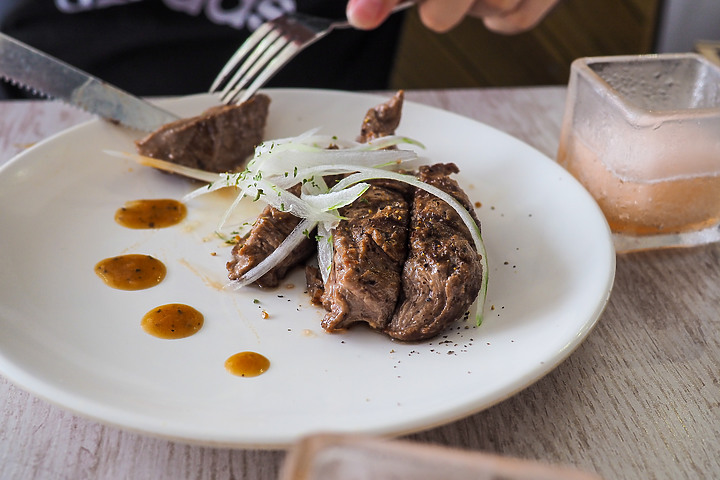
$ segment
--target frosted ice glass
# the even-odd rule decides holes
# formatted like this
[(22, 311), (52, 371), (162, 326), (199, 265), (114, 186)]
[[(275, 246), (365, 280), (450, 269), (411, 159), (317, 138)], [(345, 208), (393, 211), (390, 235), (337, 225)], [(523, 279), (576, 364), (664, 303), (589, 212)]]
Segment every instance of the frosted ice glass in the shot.
[[(629, 249), (627, 242), (616, 241), (617, 250), (688, 245), (720, 240), (720, 135), (720, 68), (697, 54), (667, 54), (661, 55), (583, 58), (573, 62), (557, 160), (583, 183), (598, 202), (616, 236), (633, 237)], [(656, 237), (642, 240), (636, 237)]]

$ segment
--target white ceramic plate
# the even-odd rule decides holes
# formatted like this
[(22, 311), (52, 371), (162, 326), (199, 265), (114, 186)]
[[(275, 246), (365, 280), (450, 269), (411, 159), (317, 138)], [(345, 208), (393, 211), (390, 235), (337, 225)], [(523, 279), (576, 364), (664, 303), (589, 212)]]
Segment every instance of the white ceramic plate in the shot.
[[(361, 327), (342, 334), (325, 334), (318, 324), (324, 312), (308, 303), (302, 272), (295, 273), (278, 291), (223, 290), (229, 248), (212, 235), (225, 197), (201, 198), (189, 205), (189, 218), (180, 226), (151, 231), (125, 229), (114, 222), (114, 211), (130, 199), (180, 197), (195, 187), (187, 181), (105, 155), (103, 149), (132, 151), (135, 133), (95, 120), (52, 137), (24, 152), (0, 170), (0, 372), (20, 387), (79, 414), (126, 429), (192, 443), (248, 447), (283, 447), (306, 433), (321, 431), (401, 434), (433, 427), (485, 409), (533, 383), (565, 359), (587, 335), (605, 306), (614, 277), (614, 253), (608, 227), (596, 204), (576, 181), (552, 161), (521, 142), (487, 126), (438, 109), (407, 102), (399, 132), (423, 141), (428, 162), (456, 162), (462, 171), (459, 180), (478, 207), (489, 259), (490, 284), (483, 325), (463, 324), (426, 344), (402, 344)], [(273, 90), (268, 138), (294, 135), (316, 126), (327, 132), (354, 139), (366, 110), (385, 99), (378, 96), (325, 91)], [(100, 259), (124, 253), (147, 253), (167, 264), (168, 278), (154, 289), (132, 292), (109, 289), (92, 269)], [(187, 303), (205, 314), (205, 326), (197, 335), (181, 340), (159, 340), (140, 329), (140, 318), (155, 306), (174, 302)], [(239, 378), (226, 373), (223, 361), (233, 354), (247, 349), (268, 356), (272, 367), (256, 378)], [(166, 106), (184, 115), (197, 114), (212, 103), (207, 96), (171, 100)]]

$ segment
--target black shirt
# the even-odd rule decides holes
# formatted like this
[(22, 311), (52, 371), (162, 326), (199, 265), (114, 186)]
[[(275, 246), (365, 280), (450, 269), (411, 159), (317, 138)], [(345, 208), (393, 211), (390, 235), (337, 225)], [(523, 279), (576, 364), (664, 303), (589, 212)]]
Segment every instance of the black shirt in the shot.
[[(250, 32), (265, 20), (288, 10), (296, 9), (301, 12), (333, 18), (344, 18), (346, 0), (15, 0), (19, 3), (3, 20), (0, 30), (18, 39), (137, 95), (181, 95), (207, 91), (215, 76)], [(309, 47), (294, 59), (269, 82), (269, 86), (297, 87), (363, 90), (387, 88), (403, 15), (394, 15), (375, 31), (336, 30), (331, 35)]]

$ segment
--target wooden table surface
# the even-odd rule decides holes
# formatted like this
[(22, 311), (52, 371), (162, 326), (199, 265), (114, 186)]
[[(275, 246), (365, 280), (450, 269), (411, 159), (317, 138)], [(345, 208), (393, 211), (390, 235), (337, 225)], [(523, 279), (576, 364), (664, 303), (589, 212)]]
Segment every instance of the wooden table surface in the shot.
[[(607, 308), (586, 341), (560, 366), (529, 388), (489, 409), (450, 424), (406, 437), (411, 440), (575, 466), (608, 479), (720, 479), (720, 244), (697, 248), (619, 255), (615, 283)], [(187, 445), (141, 435), (89, 421), (27, 394), (0, 376), (0, 479), (275, 479), (286, 453), (278, 451), (234, 450)], [(554, 159), (566, 93), (563, 87), (407, 92), (408, 100), (436, 106), (485, 122), (526, 142)], [(0, 102), (0, 165), (35, 141), (92, 117), (52, 101)]]

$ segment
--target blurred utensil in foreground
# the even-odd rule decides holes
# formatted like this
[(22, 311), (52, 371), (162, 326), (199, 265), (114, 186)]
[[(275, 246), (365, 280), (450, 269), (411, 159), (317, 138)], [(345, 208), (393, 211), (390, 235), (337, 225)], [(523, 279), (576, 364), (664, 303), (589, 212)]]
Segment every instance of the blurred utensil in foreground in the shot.
[(482, 452), (453, 449), (447, 447), (418, 444), (403, 440), (392, 440), (348, 434), (324, 434), (320, 433), (301, 438), (290, 450), (279, 476), (279, 480), (333, 480), (351, 478), (381, 480), (489, 480), (497, 479), (510, 480), (602, 480), (599, 476), (570, 467), (545, 464), (537, 461), (520, 459)]

